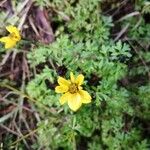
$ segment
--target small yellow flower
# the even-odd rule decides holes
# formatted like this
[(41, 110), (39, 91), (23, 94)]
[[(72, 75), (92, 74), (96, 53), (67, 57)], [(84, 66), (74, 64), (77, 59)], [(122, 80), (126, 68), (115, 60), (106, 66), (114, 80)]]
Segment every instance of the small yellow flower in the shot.
[(83, 90), (82, 89), (81, 85), (82, 85), (84, 80), (84, 76), (81, 74), (77, 76), (77, 77), (76, 79), (71, 71), (70, 76), (70, 80), (67, 80), (61, 77), (58, 78), (59, 87), (58, 85), (55, 89), (56, 94), (57, 93), (63, 93), (63, 94), (60, 99), (60, 101), (61, 105), (62, 105), (67, 102), (68, 102), (68, 104), (71, 110), (76, 111), (81, 107), (82, 103), (85, 103), (86, 104), (91, 102), (91, 97), (87, 91)]
[(0, 38), (0, 42), (5, 43), (5, 47), (6, 49), (13, 48), (16, 44), (17, 42), (21, 40), (21, 37), (18, 29), (14, 26), (11, 25), (6, 27), (7, 30), (10, 34), (8, 36)]

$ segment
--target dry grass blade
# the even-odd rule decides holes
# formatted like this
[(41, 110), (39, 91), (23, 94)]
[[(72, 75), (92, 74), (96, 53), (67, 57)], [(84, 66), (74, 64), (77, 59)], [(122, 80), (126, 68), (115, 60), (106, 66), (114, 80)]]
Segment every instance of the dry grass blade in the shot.
[(139, 16), (140, 14), (140, 12), (136, 11), (137, 12), (133, 12), (124, 16), (117, 21), (115, 22), (120, 22), (131, 17), (135, 16)]
[(50, 23), (50, 21), (48, 21), (47, 16), (48, 16), (46, 10), (42, 9), (38, 7), (38, 8), (35, 9), (35, 16), (36, 26), (38, 27), (40, 36), (40, 40), (44, 43), (49, 44), (47, 43), (52, 43), (54, 40), (54, 36)]
[(129, 22), (118, 34), (116, 38), (115, 37), (114, 41), (120, 40), (119, 39), (128, 29), (130, 25)]
[(6, 121), (8, 119), (13, 116), (13, 115), (17, 110), (18, 109), (14, 109), (9, 113), (0, 118), (0, 123), (2, 123)]
[(2, 124), (0, 124), (0, 127), (11, 133), (15, 135), (20, 136), (18, 133), (13, 130), (12, 130), (6, 126)]
[(25, 97), (29, 100), (35, 103), (38, 103), (40, 105), (47, 111), (53, 115), (58, 115), (52, 112), (54, 111), (49, 110), (51, 109), (47, 107), (41, 103), (40, 103), (34, 99), (25, 94), (18, 90), (8, 85), (2, 83), (1, 82), (0, 87), (4, 87), (9, 89), (23, 97)]
[(30, 136), (31, 135), (32, 135), (38, 131), (38, 127), (37, 129), (33, 130), (27, 134), (22, 136), (20, 137), (22, 138), (20, 138), (11, 144), (11, 147), (16, 144), (22, 140), (23, 140)]

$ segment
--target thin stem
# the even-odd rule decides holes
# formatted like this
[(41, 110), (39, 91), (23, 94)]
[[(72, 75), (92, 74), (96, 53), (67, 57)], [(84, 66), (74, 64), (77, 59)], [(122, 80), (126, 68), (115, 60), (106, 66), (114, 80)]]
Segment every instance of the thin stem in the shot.
[(76, 144), (75, 133), (73, 133), (73, 150), (76, 150)]
[(34, 130), (33, 130), (27, 134), (22, 136), (22, 137), (17, 140), (10, 145), (12, 146), (18, 143), (26, 138), (31, 135), (35, 133), (36, 131), (37, 133), (38, 128)]
[(0, 86), (3, 87), (7, 88), (11, 90), (19, 95), (22, 95), (20, 96), (25, 97), (29, 100), (35, 103), (37, 103), (41, 105), (45, 110), (49, 112), (53, 115), (57, 115), (55, 114), (50, 110), (51, 109), (47, 107), (43, 104), (32, 98), (18, 90), (13, 87), (12, 87), (9, 85), (3, 84), (5, 83), (0, 83)]
[(73, 142), (73, 150), (76, 150), (76, 144), (75, 131), (76, 121), (76, 117), (77, 116), (73, 115), (72, 125), (73, 133), (73, 140), (72, 138)]

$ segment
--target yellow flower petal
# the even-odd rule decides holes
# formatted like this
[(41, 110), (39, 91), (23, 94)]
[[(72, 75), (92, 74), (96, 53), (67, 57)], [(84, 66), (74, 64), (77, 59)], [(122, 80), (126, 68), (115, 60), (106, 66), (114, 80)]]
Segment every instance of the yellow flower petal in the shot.
[(67, 80), (61, 77), (59, 77), (58, 80), (59, 85), (63, 85), (68, 86), (70, 85), (70, 81)]
[(70, 74), (70, 78), (72, 83), (75, 83), (75, 78), (73, 73), (71, 71)]
[(11, 39), (8, 37), (2, 37), (1, 39), (0, 37), (0, 42), (3, 42), (4, 43), (9, 41)]
[(81, 74), (79, 75), (78, 75), (75, 82), (77, 83), (75, 84), (82, 85), (84, 80), (84, 76)]
[(9, 25), (10, 26), (6, 26), (7, 31), (11, 33), (15, 33), (19, 31), (18, 30), (15, 26)]
[(87, 91), (81, 90), (80, 89), (79, 94), (80, 94), (82, 103), (90, 103), (91, 101), (91, 96), (90, 95)]
[(58, 86), (55, 88), (55, 92), (58, 93), (64, 93), (68, 91), (68, 87), (64, 85), (60, 85), (62, 86)]
[(82, 103), (81, 99), (80, 94), (76, 93), (74, 94), (70, 94), (70, 97), (68, 101), (68, 104), (71, 110), (76, 111), (81, 107)]
[(6, 27), (6, 28), (10, 33), (8, 36), (0, 38), (0, 42), (6, 43), (5, 44), (5, 48), (7, 49), (12, 48), (16, 45), (16, 41), (17, 43), (21, 38), (19, 31), (17, 28), (11, 25), (9, 26)]
[(11, 41), (5, 43), (5, 49), (13, 48), (16, 44), (16, 42), (11, 40)]
[(19, 41), (21, 38), (19, 31), (15, 26), (9, 25), (11, 26), (6, 26), (6, 28), (10, 33), (10, 35), (13, 34), (13, 38), (15, 41)]
[(13, 40), (9, 37), (2, 37), (1, 39), (0, 37), (0, 42), (6, 43), (5, 44), (5, 48), (8, 49), (14, 47), (16, 45), (16, 41)]
[(68, 93), (63, 94), (60, 98), (60, 100), (59, 100), (61, 105), (62, 105), (68, 101), (70, 97), (70, 93), (66, 92)]

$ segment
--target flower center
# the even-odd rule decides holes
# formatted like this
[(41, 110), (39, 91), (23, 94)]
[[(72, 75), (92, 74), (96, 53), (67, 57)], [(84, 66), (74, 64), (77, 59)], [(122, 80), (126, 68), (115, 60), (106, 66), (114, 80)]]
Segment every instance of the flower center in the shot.
[(9, 35), (12, 40), (18, 40), (18, 38), (14, 32)]
[(72, 94), (77, 93), (78, 89), (78, 87), (75, 83), (71, 83), (71, 85), (69, 87), (69, 92)]

